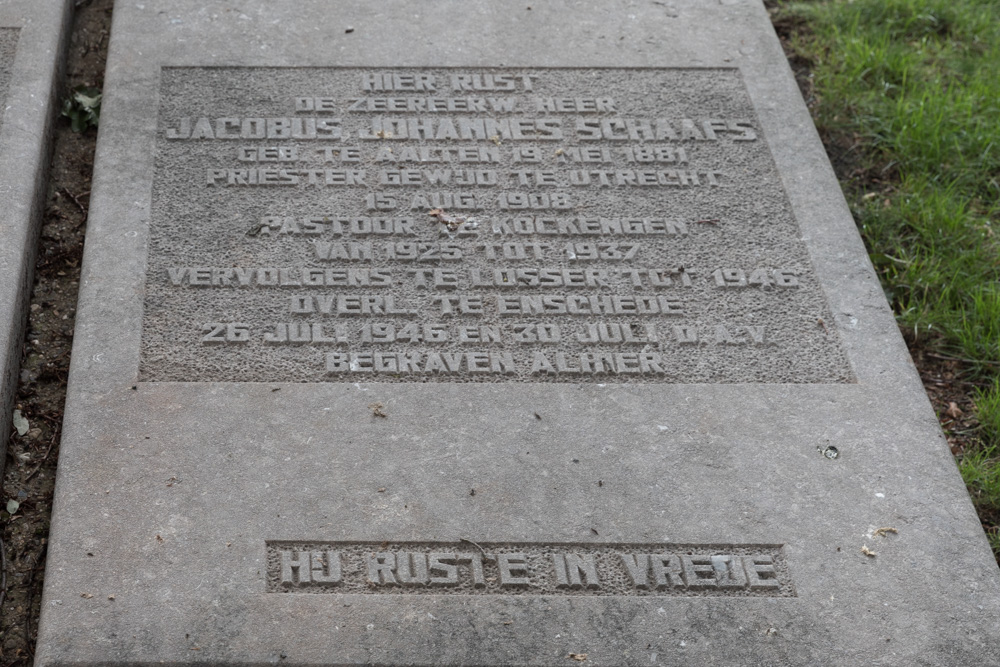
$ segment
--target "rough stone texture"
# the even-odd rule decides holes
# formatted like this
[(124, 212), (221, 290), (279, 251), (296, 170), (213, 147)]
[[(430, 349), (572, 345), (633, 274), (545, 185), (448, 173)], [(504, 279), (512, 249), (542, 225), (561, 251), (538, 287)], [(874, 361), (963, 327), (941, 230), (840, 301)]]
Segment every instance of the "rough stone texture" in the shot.
[(467, 541), (459, 545), (444, 543), (268, 543), (268, 591), (293, 593), (467, 595), (518, 595), (665, 596), (674, 595), (707, 596), (711, 595), (793, 597), (794, 593), (781, 545), (754, 545), (721, 549), (716, 545), (608, 544), (483, 544)]
[[(537, 5), (479, 0), (427, 3), (298, 1), (262, 3), (145, 0), (116, 6), (36, 664), (569, 664), (586, 653), (586, 664), (1000, 664), (1000, 575), (770, 25), (759, 2), (683, 0), (667, 3), (554, 1)], [(252, 287), (212, 304), (212, 289), (166, 285), (169, 266), (260, 267), (262, 218), (285, 213), (295, 197), (273, 185), (273, 210), (249, 183), (240, 197), (195, 179), (211, 158), (215, 169), (244, 169), (235, 148), (287, 145), (269, 140), (191, 142), (189, 164), (167, 138), (182, 114), (219, 118), (287, 112), (293, 88), (270, 90), (267, 68), (310, 68), (320, 82), (335, 68), (436, 71), (448, 67), (473, 72), (496, 68), (674, 68), (737, 69), (760, 132), (758, 168), (771, 158), (779, 183), (741, 188), (741, 199), (788, 207), (783, 240), (817, 293), (801, 302), (802, 329), (779, 341), (830, 336), (815, 365), (846, 358), (840, 372), (793, 382), (737, 382), (739, 375), (622, 381), (611, 375), (558, 384), (521, 377), (486, 383), (466, 382), (467, 368), (431, 383), (292, 376), (271, 358), (244, 372), (228, 354), (253, 324)], [(458, 578), (448, 594), (409, 594), (387, 580), (399, 577), (400, 552), (414, 576), (426, 556), (429, 577)], [(739, 229), (713, 210), (728, 195), (711, 194), (684, 212), (719, 221), (725, 239), (713, 247), (741, 259)], [(223, 340), (177, 344), (173, 360), (165, 333), (184, 339), (201, 308), (234, 327), (194, 332)], [(272, 261), (298, 267), (303, 243), (289, 243)], [(755, 594), (773, 566), (785, 596)], [(642, 576), (655, 579), (658, 558), (665, 595), (640, 588)], [(587, 594), (590, 574), (607, 580), (613, 595)], [(475, 552), (482, 554), (483, 594), (476, 594)], [(206, 91), (209, 67), (221, 67), (219, 85)], [(366, 195), (400, 194), (401, 187), (376, 185)], [(183, 248), (164, 248), (171, 238), (202, 239)], [(324, 215), (305, 188), (306, 215)], [(753, 356), (712, 362), (751, 368)], [(562, 571), (572, 594), (551, 593)], [(185, 215), (191, 236), (184, 236), (172, 215)], [(715, 260), (708, 243), (699, 268)], [(189, 99), (163, 99), (189, 87)]]
[[(380, 74), (364, 69), (173, 68), (163, 71), (140, 377), (143, 381), (510, 381), (592, 381), (753, 382), (842, 382), (852, 377), (836, 337), (816, 322), (831, 319), (738, 69), (476, 69), (472, 74), (517, 87), (514, 92), (464, 92), (453, 95), (463, 108), (416, 111), (415, 101), (448, 99), (446, 88), (467, 70), (395, 70), (434, 78), (436, 91), (421, 97), (403, 91), (359, 95), (359, 80)], [(635, 373), (638, 363), (600, 373), (559, 372), (556, 354), (580, 366), (580, 354), (655, 353), (660, 372)], [(514, 367), (475, 373), (455, 371), (433, 357), (470, 351), (509, 356)], [(343, 299), (357, 296), (393, 299), (380, 316), (369, 316)], [(287, 152), (284, 162), (249, 162), (237, 157), (238, 147)], [(398, 201), (391, 213), (365, 211), (371, 188), (380, 188)], [(362, 347), (388, 358), (385, 368), (350, 366)], [(250, 340), (224, 340), (222, 316), (247, 328)], [(500, 341), (462, 340), (463, 326), (497, 331)], [(277, 170), (285, 186), (253, 186), (262, 169)], [(511, 123), (547, 123), (543, 133), (519, 136)], [(481, 301), (480, 313), (462, 313), (455, 294)], [(358, 153), (349, 160), (327, 160), (344, 143)], [(538, 313), (520, 299), (558, 298)], [(412, 354), (418, 368), (399, 372), (398, 354)], [(591, 111), (561, 112), (547, 107), (577, 108), (577, 99), (589, 100)], [(276, 138), (257, 141), (227, 138), (258, 133)], [(335, 122), (339, 139), (315, 126)], [(331, 350), (346, 371), (323, 361)], [(495, 128), (471, 122), (479, 117), (496, 121)], [(385, 110), (391, 100), (401, 111)]]
[(22, 350), (22, 341), (46, 180), (49, 151), (49, 129), (55, 115), (56, 89), (72, 5), (71, 0), (2, 0), (0, 4), (0, 196), (4, 205), (0, 208), (0, 468), (10, 432), (14, 393)]

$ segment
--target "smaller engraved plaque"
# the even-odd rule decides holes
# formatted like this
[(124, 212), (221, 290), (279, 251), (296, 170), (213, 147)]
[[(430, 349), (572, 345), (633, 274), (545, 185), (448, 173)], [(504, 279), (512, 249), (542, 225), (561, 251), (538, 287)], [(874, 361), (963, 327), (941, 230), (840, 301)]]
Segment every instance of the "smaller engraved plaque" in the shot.
[(267, 542), (268, 592), (400, 594), (690, 596), (700, 595), (790, 597), (795, 596), (780, 545), (722, 545), (477, 543), (466, 541), (455, 543), (357, 543)]

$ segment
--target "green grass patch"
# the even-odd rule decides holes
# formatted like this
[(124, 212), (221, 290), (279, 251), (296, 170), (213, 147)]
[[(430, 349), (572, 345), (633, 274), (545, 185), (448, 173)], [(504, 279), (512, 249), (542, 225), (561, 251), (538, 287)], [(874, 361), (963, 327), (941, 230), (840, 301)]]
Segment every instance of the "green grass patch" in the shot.
[(1000, 378), (996, 378), (992, 384), (975, 392), (976, 414), (980, 424), (981, 447), (965, 454), (959, 464), (960, 470), (976, 506), (987, 528), (987, 533), (995, 553), (1000, 554)]
[(996, 0), (826, 0), (807, 2), (786, 0), (777, 4), (778, 23), (795, 26), (790, 43), (797, 56), (808, 64), (813, 75), (814, 117), (833, 155), (870, 256), (909, 343), (934, 354), (961, 360), (969, 379), (986, 387), (975, 396), (980, 430), (979, 446), (967, 450), (959, 466), (1000, 560), (1000, 380), (994, 379), (1000, 371), (1000, 58), (1000, 3)]
[(983, 442), (992, 447), (1000, 448), (1000, 378), (996, 378), (991, 386), (979, 389), (975, 394), (976, 412), (980, 425)]
[(844, 184), (874, 263), (903, 328), (918, 343), (943, 354), (971, 360), (972, 369), (981, 376), (996, 370), (1000, 357), (1000, 156), (1000, 3), (993, 0), (844, 0), (823, 2), (792, 2), (782, 5), (782, 14), (804, 19), (808, 28), (794, 37), (794, 49), (812, 65), (817, 103), (814, 110), (818, 126), (839, 145), (849, 145), (854, 178)]
[(1000, 504), (1000, 452), (994, 447), (968, 452), (959, 463), (960, 471), (982, 520), (991, 546), (995, 554), (1000, 554), (1000, 517), (996, 511)]

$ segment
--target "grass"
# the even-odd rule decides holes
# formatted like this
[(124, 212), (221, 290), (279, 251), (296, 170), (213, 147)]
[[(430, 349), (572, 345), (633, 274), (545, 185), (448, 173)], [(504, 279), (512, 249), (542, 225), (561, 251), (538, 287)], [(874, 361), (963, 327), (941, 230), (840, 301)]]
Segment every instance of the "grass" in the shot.
[(981, 447), (968, 453), (960, 460), (960, 470), (987, 529), (987, 534), (995, 554), (1000, 554), (1000, 378), (995, 378), (993, 384), (977, 391), (976, 400), (976, 409), (981, 431)]
[(911, 347), (961, 362), (965, 379), (981, 386), (975, 396), (979, 443), (965, 452), (959, 466), (1000, 560), (1000, 381), (995, 378), (1000, 369), (1000, 170), (1000, 5), (996, 0), (833, 0), (802, 2), (780, 2), (776, 18), (796, 26), (790, 46), (812, 71), (815, 100), (812, 112), (839, 165), (844, 187), (875, 268)]

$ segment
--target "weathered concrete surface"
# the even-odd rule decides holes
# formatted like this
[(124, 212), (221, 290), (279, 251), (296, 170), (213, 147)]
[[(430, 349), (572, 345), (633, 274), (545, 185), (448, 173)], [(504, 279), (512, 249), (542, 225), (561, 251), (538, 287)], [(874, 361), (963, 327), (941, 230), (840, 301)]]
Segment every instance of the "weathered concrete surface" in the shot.
[[(116, 6), (36, 664), (575, 664), (726, 664), (1000, 664), (1000, 576), (764, 10), (757, 1), (551, 2), (323, 2), (243, 3), (145, 0)], [(471, 212), (379, 207), (378, 196), (404, 197), (407, 187), (378, 183), (377, 147), (391, 142), (397, 158), (409, 143), (388, 131), (364, 141), (356, 118), (386, 117), (387, 111), (351, 115), (332, 67), (401, 75), (390, 92), (357, 90), (356, 98), (429, 97), (409, 75), (433, 71), (449, 99), (447, 66), (465, 77), (497, 67), (527, 75), (540, 68), (738, 68), (740, 80), (689, 112), (699, 120), (730, 119), (744, 94), (758, 144), (737, 145), (735, 130), (717, 140), (659, 138), (645, 143), (689, 147), (691, 169), (719, 169), (720, 191), (686, 189), (655, 210), (646, 209), (661, 190), (532, 185), (528, 192), (568, 192), (581, 210), (532, 213), (562, 219), (613, 203), (631, 217), (680, 217), (693, 228), (658, 262), (678, 283), (656, 294), (677, 295), (691, 324), (710, 323), (743, 289), (745, 310), (731, 322), (764, 322), (787, 304), (777, 283), (741, 285), (731, 261), (773, 269), (803, 246), (792, 273), (818, 295), (796, 307), (799, 329), (775, 341), (829, 339), (816, 363), (846, 358), (850, 373), (822, 381), (733, 383), (700, 379), (701, 366), (661, 378), (654, 369), (623, 377), (632, 357), (613, 361), (614, 373), (494, 378), (492, 382), (465, 382), (481, 361), (466, 356), (425, 383), (376, 376), (367, 355), (396, 346), (358, 338), (355, 327), (386, 321), (388, 314), (353, 316), (358, 300), (325, 317), (289, 310), (287, 298), (307, 288), (254, 272), (243, 287), (233, 267), (379, 267), (380, 259), (317, 260), (303, 227), (270, 222), (272, 217), (318, 217), (317, 240), (344, 240), (323, 217), (397, 216), (453, 230), (463, 253), (508, 215), (493, 204)], [(288, 141), (276, 120), (270, 140), (233, 117), (272, 118), (338, 118), (349, 135), (329, 145), (362, 148), (356, 168), (332, 161), (323, 184), (253, 185), (241, 149), (309, 148), (309, 159), (285, 155), (288, 170), (325, 168), (309, 140)], [(269, 307), (273, 322), (311, 322), (332, 327), (303, 345), (325, 374), (308, 382), (288, 381), (271, 351), (258, 368), (239, 355), (264, 340), (254, 316)], [(564, 118), (565, 139), (518, 142), (513, 136), (460, 144), (502, 148), (501, 161), (476, 164), (504, 175), (505, 185), (477, 190), (494, 196), (517, 191), (506, 182), (515, 146), (542, 146), (557, 180), (569, 173), (557, 157), (584, 144), (576, 120), (627, 118), (628, 108), (590, 112), (585, 101)], [(675, 337), (633, 348), (747, 369), (768, 350), (718, 336), (684, 349)], [(784, 254), (770, 256), (767, 244), (731, 245), (768, 219), (783, 227)], [(294, 80), (265, 95), (269, 68), (315, 67), (315, 88)], [(197, 348), (185, 382), (156, 375), (178, 371), (164, 331)], [(354, 291), (382, 295), (412, 276), (398, 257), (385, 265), (391, 285)], [(330, 95), (334, 113), (295, 111), (295, 98)], [(604, 90), (552, 90), (539, 69), (538, 90), (555, 97), (597, 99)], [(496, 289), (449, 288), (445, 275), (427, 293), (495, 297)], [(726, 169), (766, 142), (767, 154), (752, 161), (760, 173)], [(511, 266), (576, 266), (546, 249), (543, 261), (511, 260)], [(270, 344), (296, 364), (305, 357), (275, 330)], [(642, 90), (668, 108), (693, 92)], [(682, 285), (680, 263), (719, 291)], [(445, 359), (430, 342), (408, 340), (423, 359)], [(370, 184), (345, 186), (347, 168), (363, 169)], [(644, 142), (612, 137), (592, 144), (616, 149)], [(726, 201), (724, 187), (746, 187), (755, 183), (739, 201)], [(634, 316), (613, 313), (582, 322), (632, 322)], [(597, 164), (627, 171), (619, 152)], [(642, 319), (669, 332), (673, 315)], [(542, 93), (516, 90), (519, 106)], [(219, 225), (218, 237), (198, 236), (205, 225)], [(179, 145), (190, 146), (190, 164), (178, 159)], [(350, 294), (333, 285), (309, 294)], [(556, 313), (541, 323), (579, 321)], [(345, 342), (330, 332), (347, 321)], [(293, 177), (256, 171), (254, 179)]]
[(4, 454), (10, 432), (14, 393), (22, 349), (22, 341), (48, 166), (51, 124), (55, 116), (56, 90), (72, 8), (72, 0), (3, 0), (0, 4), (0, 195), (4, 204), (0, 209), (0, 463)]

